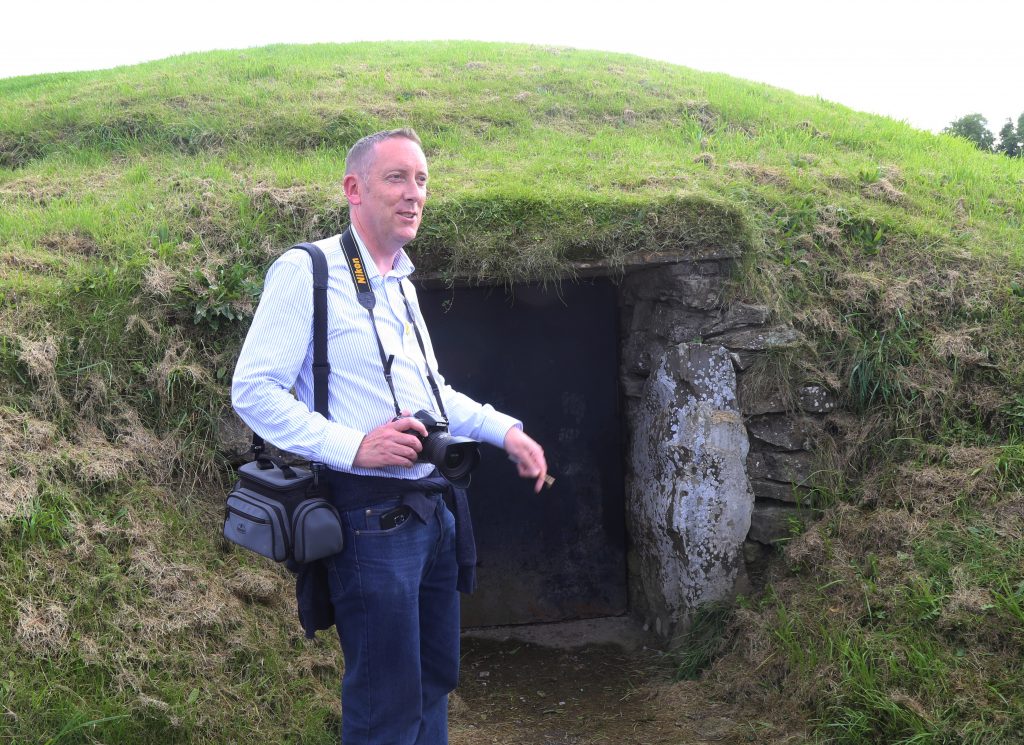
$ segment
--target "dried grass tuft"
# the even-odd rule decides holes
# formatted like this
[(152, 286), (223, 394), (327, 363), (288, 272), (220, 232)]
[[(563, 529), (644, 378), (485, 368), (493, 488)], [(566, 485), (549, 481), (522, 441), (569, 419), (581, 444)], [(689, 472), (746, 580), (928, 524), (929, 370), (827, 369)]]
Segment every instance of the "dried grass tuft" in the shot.
[(19, 349), (18, 356), (38, 386), (57, 394), (56, 364), (60, 346), (54, 337), (48, 336), (41, 339), (35, 339), (19, 336), (17, 340)]
[(780, 168), (740, 162), (729, 162), (726, 168), (747, 178), (761, 185), (770, 185), (785, 188), (790, 185), (790, 180)]
[(161, 300), (169, 298), (172, 294), (177, 283), (177, 276), (173, 270), (163, 262), (158, 259), (154, 259), (146, 266), (143, 276), (143, 288), (146, 293)]
[(887, 178), (882, 178), (877, 181), (864, 186), (861, 191), (864, 196), (893, 204), (903, 206), (907, 200), (905, 193), (896, 188)]
[(149, 376), (150, 380), (161, 393), (165, 395), (170, 392), (178, 379), (188, 379), (195, 384), (210, 383), (210, 376), (206, 369), (196, 362), (190, 346), (186, 342), (178, 340), (171, 343), (166, 350), (163, 360), (152, 367)]
[(995, 533), (1008, 541), (1024, 541), (1024, 494), (1017, 492), (1016, 494), (1002, 501), (991, 508), (991, 520)]
[(134, 543), (130, 549), (131, 567), (128, 574), (139, 579), (149, 589), (150, 601), (137, 607), (124, 609), (140, 629), (140, 641), (149, 644), (157, 643), (168, 634), (185, 631), (195, 633), (230, 627), (238, 623), (242, 603), (222, 583), (208, 581), (201, 567), (173, 561), (159, 546), (169, 545), (159, 524), (139, 524), (135, 530)]
[(68, 650), (70, 640), (69, 625), (65, 607), (52, 601), (44, 606), (29, 600), (21, 600), (18, 604), (15, 636), (22, 648), (32, 655), (43, 657), (53, 657)]
[(953, 360), (963, 365), (974, 366), (989, 364), (989, 354), (987, 350), (976, 349), (972, 336), (982, 330), (977, 328), (969, 328), (938, 333), (932, 341), (932, 348), (937, 357)]
[(73, 396), (73, 402), (81, 418), (90, 421), (97, 421), (108, 408), (108, 388), (106, 383), (100, 375), (93, 373), (86, 376), (79, 384)]
[(130, 333), (137, 329), (141, 329), (149, 339), (155, 342), (160, 342), (163, 338), (159, 332), (145, 319), (137, 315), (132, 315), (128, 317), (125, 328), (126, 333)]
[(985, 588), (972, 585), (969, 580), (970, 572), (961, 566), (955, 566), (950, 571), (950, 578), (953, 588), (943, 609), (943, 619), (949, 621), (963, 614), (976, 616), (985, 613), (993, 604), (992, 594)]
[(24, 413), (0, 410), (0, 520), (26, 516), (29, 508), (38, 493), (40, 475), (62, 456), (69, 444), (59, 436), (53, 424)]
[(811, 526), (803, 533), (793, 538), (785, 547), (785, 556), (790, 565), (815, 566), (824, 566), (828, 557), (828, 552), (822, 530), (821, 522)]
[(132, 474), (140, 463), (140, 458), (145, 454), (130, 451), (109, 442), (105, 434), (91, 424), (83, 424), (80, 428), (78, 446), (74, 448), (72, 460), (80, 476), (86, 481), (92, 483), (109, 483)]
[(279, 575), (269, 572), (244, 569), (239, 569), (234, 575), (226, 579), (225, 583), (229, 590), (242, 600), (268, 605), (278, 605), (285, 608), (292, 596), (294, 591), (294, 585)]
[(999, 453), (998, 448), (934, 447), (929, 451), (930, 463), (902, 463), (894, 469), (869, 474), (864, 481), (865, 501), (885, 507), (912, 507), (914, 514), (923, 518), (942, 514), (961, 496), (967, 494), (991, 494), (999, 487), (996, 466)]
[(38, 241), (38, 245), (49, 250), (59, 253), (75, 255), (85, 257), (92, 257), (100, 254), (100, 246), (90, 235), (80, 232), (72, 232), (68, 233), (61, 233), (45, 236)]
[(6, 473), (6, 469), (0, 472), (0, 521), (27, 516), (29, 507), (38, 493), (39, 484), (37, 476), (28, 476), (12, 477)]

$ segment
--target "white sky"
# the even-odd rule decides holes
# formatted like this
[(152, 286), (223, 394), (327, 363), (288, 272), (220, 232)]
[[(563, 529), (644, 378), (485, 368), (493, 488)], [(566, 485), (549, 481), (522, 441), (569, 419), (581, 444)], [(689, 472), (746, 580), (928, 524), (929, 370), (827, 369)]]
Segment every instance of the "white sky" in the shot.
[(633, 53), (708, 71), (718, 71), (842, 103), (855, 109), (886, 115), (935, 132), (962, 115), (979, 111), (995, 130), (1024, 111), (1024, 4), (1019, 0), (930, 0), (858, 0), (708, 0), (704, 2), (639, 0), (515, 0), (492, 4), (484, 0), (378, 0), (318, 2), (311, 0), (202, 0), (109, 0), (6, 0), (0, 15), (0, 77), (49, 72), (107, 68), (189, 52), (288, 43), (447, 39), (524, 42)]

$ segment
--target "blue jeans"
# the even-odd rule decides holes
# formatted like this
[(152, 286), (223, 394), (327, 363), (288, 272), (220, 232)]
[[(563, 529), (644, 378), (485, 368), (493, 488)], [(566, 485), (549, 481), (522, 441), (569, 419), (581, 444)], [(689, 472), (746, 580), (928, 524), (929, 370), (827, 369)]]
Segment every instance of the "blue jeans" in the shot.
[(402, 504), (397, 498), (363, 509), (342, 513), (346, 546), (341, 553), (327, 560), (330, 592), (345, 662), (342, 686), (342, 740), (345, 745), (446, 745), (448, 741), (447, 698), (458, 682), (459, 654), (459, 596), (456, 590), (457, 566), (455, 558), (454, 519), (440, 495), (434, 495), (437, 507), (425, 523), (413, 512), (399, 526), (381, 531), (379, 515)]

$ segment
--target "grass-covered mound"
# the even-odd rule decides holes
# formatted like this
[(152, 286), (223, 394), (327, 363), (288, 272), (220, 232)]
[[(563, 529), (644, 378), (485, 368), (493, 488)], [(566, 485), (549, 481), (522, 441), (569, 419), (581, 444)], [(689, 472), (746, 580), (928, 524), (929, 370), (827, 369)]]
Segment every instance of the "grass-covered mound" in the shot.
[(345, 150), (358, 136), (385, 127), (413, 125), (423, 137), (433, 176), (424, 229), (413, 246), (419, 266), (450, 276), (505, 282), (571, 272), (574, 262), (601, 260), (613, 268), (644, 252), (729, 244), (745, 251), (736, 294), (767, 304), (809, 336), (808, 362), (775, 361), (836, 390), (852, 413), (817, 497), (825, 518), (791, 545), (768, 598), (743, 609), (734, 627), (737, 645), (706, 678), (770, 700), (765, 722), (782, 713), (826, 739), (851, 742), (1009, 742), (1024, 725), (1024, 684), (1018, 663), (1024, 644), (1024, 468), (1021, 322), (1024, 317), (1024, 161), (981, 154), (970, 144), (769, 87), (627, 56), (534, 47), (464, 43), (290, 46), (192, 55), (111, 71), (0, 79), (0, 666), (0, 733), (17, 742), (331, 741), (336, 732), (337, 645), (300, 641), (285, 576), (239, 552), (224, 552), (218, 537), (220, 487), (226, 472), (214, 446), (233, 364), (268, 262), (292, 241), (336, 233), (346, 216), (340, 187)]

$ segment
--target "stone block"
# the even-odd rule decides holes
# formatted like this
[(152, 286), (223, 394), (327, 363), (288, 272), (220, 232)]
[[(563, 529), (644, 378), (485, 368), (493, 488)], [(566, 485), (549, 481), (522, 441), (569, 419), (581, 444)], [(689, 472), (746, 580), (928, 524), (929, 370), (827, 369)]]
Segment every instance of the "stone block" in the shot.
[(732, 597), (743, 563), (742, 547), (749, 528), (753, 497), (746, 474), (747, 433), (735, 399), (735, 374), (726, 349), (696, 344), (682, 344), (669, 349), (647, 382), (635, 409), (630, 441), (632, 471), (627, 485), (627, 515), (642, 591), (651, 616), (667, 619), (669, 628), (685, 620), (701, 603)]
[(736, 303), (705, 323), (700, 332), (705, 341), (720, 334), (740, 328), (754, 326), (762, 326), (767, 322), (769, 315), (769, 310), (767, 306)]
[(802, 484), (808, 483), (814, 470), (814, 458), (812, 454), (804, 451), (788, 452), (764, 451), (752, 451), (748, 454), (747, 463), (748, 476), (752, 479), (767, 479), (775, 481)]
[(813, 450), (814, 443), (820, 433), (820, 424), (804, 416), (771, 414), (751, 418), (748, 422), (747, 427), (750, 434), (756, 439), (780, 449), (792, 451), (801, 450)]
[(632, 374), (620, 375), (620, 383), (623, 396), (631, 398), (640, 398), (646, 379)]
[(794, 527), (805, 525), (813, 519), (813, 514), (810, 510), (788, 505), (765, 503), (759, 501), (754, 504), (749, 535), (749, 539), (758, 543), (767, 545), (779, 540), (791, 537), (794, 532)]
[(799, 395), (799, 400), (800, 408), (804, 411), (814, 413), (827, 413), (835, 410), (838, 406), (838, 399), (833, 393), (823, 386), (817, 385), (810, 385), (802, 388)]
[[(795, 398), (791, 395), (785, 395), (776, 388), (765, 394), (756, 390), (754, 379), (748, 374), (739, 377), (738, 396), (742, 412), (748, 416), (757, 416), (769, 413), (782, 413), (800, 411), (811, 413), (827, 413), (838, 409), (838, 398), (824, 386), (816, 385), (809, 385), (801, 387)], [(787, 381), (779, 381), (785, 385)]]
[(751, 478), (750, 482), (753, 493), (759, 499), (767, 499), (794, 504), (805, 504), (810, 497), (810, 490), (805, 487), (786, 482), (778, 482), (766, 479)]
[(706, 318), (706, 313), (673, 306), (666, 303), (659, 303), (651, 316), (648, 331), (667, 341), (666, 346), (697, 341), (700, 336), (700, 329)]
[(621, 369), (627, 373), (646, 378), (651, 374), (654, 364), (664, 355), (665, 343), (646, 331), (638, 331), (631, 334), (626, 340), (622, 350)]
[(714, 343), (720, 344), (730, 350), (738, 352), (743, 351), (761, 352), (778, 349), (791, 348), (803, 344), (805, 340), (804, 335), (795, 329), (787, 327), (769, 329), (761, 328), (741, 328), (714, 337)]
[(745, 371), (751, 367), (763, 353), (759, 351), (752, 351), (742, 350), (740, 351), (731, 351), (730, 354), (733, 360), (735, 369), (739, 372)]
[(772, 554), (772, 549), (760, 542), (748, 538), (744, 543), (743, 550), (744, 559), (749, 571), (753, 567), (763, 564), (769, 560)]

